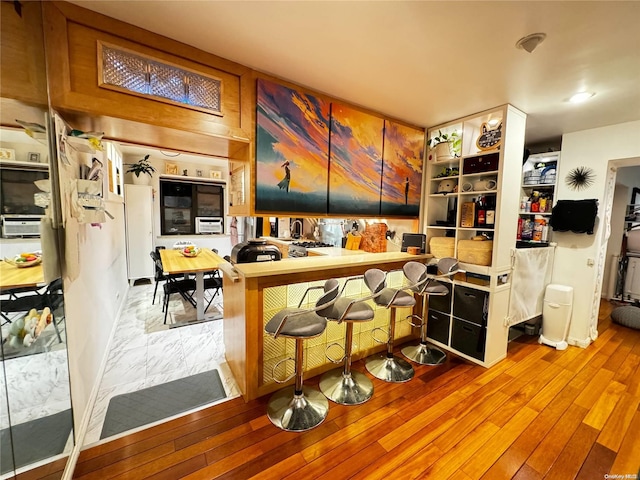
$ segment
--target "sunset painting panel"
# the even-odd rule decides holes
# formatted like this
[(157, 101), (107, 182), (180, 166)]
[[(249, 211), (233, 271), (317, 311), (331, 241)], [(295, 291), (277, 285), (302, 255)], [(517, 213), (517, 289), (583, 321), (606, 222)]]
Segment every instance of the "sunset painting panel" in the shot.
[(409, 216), (418, 217), (420, 208), (423, 170), (424, 148), (424, 130), (405, 126), (389, 121), (385, 121), (382, 185), (381, 216)]
[(382, 153), (384, 120), (374, 116), (348, 107), (341, 104), (333, 103), (331, 113), (331, 134), (329, 188), (329, 213), (333, 214), (366, 215), (378, 215), (380, 211), (380, 197), (382, 166)]
[(305, 93), (259, 78), (257, 84), (256, 180), (256, 210), (266, 212), (312, 213), (325, 214), (327, 209), (329, 118), (330, 103)]

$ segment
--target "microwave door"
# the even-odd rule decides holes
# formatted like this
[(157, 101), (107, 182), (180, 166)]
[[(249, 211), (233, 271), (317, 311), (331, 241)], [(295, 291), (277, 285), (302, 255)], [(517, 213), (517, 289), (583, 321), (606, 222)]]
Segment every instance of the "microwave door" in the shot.
[(196, 192), (196, 217), (222, 217), (224, 213), (223, 204), (223, 190), (221, 186), (205, 185), (198, 185)]

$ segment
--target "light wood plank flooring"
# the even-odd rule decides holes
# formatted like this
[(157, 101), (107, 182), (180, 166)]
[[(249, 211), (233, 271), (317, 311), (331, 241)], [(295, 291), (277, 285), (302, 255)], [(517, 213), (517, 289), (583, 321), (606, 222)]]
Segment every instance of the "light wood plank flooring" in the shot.
[[(265, 414), (267, 397), (247, 403), (239, 398), (81, 452), (74, 477), (82, 480), (115, 478), (120, 479), (318, 479), (434, 478), (475, 479), (603, 479), (605, 475), (637, 475), (640, 464), (640, 332), (610, 323), (611, 304), (602, 302), (598, 340), (586, 349), (571, 347), (562, 352), (536, 344), (536, 337), (523, 337), (511, 343), (507, 360), (488, 370), (450, 356), (446, 364), (436, 367), (417, 366), (415, 379), (405, 384), (388, 384), (374, 379), (375, 393), (372, 401), (351, 408), (331, 403), (327, 420), (317, 428), (302, 434), (284, 432), (271, 425)], [(361, 360), (353, 368), (365, 371)], [(305, 382), (317, 386), (318, 377)]]

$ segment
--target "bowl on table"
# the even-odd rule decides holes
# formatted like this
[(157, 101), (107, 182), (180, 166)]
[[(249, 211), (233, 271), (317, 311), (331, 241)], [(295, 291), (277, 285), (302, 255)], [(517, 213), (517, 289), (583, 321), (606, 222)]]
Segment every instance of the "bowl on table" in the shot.
[(19, 268), (24, 268), (34, 266), (40, 264), (42, 261), (41, 255), (38, 253), (23, 253), (16, 256), (12, 259), (5, 258), (5, 261), (10, 264)]
[(182, 255), (186, 257), (195, 257), (200, 253), (200, 249), (198, 247), (191, 245), (192, 246), (187, 246), (179, 250)]

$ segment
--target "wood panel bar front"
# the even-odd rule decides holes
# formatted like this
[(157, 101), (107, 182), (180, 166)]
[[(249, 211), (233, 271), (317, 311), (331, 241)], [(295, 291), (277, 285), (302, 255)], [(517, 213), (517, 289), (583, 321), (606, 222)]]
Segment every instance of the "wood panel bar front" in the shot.
[[(244, 398), (248, 401), (282, 388), (282, 384), (270, 383), (262, 384), (263, 358), (263, 339), (264, 293), (266, 288), (291, 285), (300, 283), (321, 281), (331, 278), (343, 279), (348, 277), (361, 275), (370, 268), (378, 268), (388, 272), (401, 269), (409, 261), (427, 262), (433, 255), (411, 255), (400, 252), (387, 252), (335, 257), (312, 257), (284, 259), (277, 262), (269, 262), (238, 264), (221, 264), (220, 269), (224, 274), (224, 321), (223, 330), (226, 359)], [(305, 377), (309, 378), (336, 367), (336, 364), (327, 363), (305, 371)], [(384, 343), (360, 352), (355, 358), (366, 356), (386, 348)], [(395, 339), (399, 342), (411, 339), (414, 335)]]

